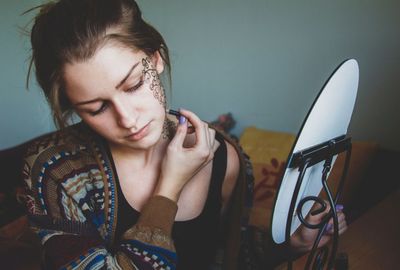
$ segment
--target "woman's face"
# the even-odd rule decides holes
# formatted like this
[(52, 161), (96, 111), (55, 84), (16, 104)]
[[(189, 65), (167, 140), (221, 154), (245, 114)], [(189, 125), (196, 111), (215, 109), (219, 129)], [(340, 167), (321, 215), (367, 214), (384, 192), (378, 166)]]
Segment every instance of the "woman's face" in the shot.
[(65, 65), (64, 71), (65, 89), (67, 95), (79, 116), (95, 131), (108, 140), (111, 145), (129, 147), (136, 149), (147, 149), (158, 142), (162, 133), (165, 116), (165, 95), (158, 76), (163, 70), (163, 64), (160, 56), (157, 52), (151, 58), (141, 51), (136, 52), (131, 49), (113, 44), (108, 44), (97, 51), (93, 57), (88, 60)]

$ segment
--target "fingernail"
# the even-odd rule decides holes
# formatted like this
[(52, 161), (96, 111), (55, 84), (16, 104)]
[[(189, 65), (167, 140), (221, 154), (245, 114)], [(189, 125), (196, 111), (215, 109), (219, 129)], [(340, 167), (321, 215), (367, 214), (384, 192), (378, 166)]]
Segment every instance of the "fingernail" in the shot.
[(327, 234), (332, 228), (332, 224), (330, 223), (328, 224), (327, 224), (326, 228), (325, 226), (324, 234)]
[(186, 118), (185, 117), (181, 115), (179, 118), (179, 124), (184, 124), (186, 122)]
[(340, 211), (344, 209), (344, 206), (341, 204), (337, 204), (335, 207), (336, 211)]

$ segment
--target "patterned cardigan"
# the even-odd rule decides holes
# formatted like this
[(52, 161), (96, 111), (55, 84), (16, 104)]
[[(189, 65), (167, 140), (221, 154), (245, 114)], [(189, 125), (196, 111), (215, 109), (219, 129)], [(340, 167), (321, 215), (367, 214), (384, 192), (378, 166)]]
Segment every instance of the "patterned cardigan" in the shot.
[[(143, 208), (138, 222), (124, 233), (118, 242), (114, 237), (118, 212), (115, 176), (103, 140), (90, 131), (88, 127), (81, 123), (63, 130), (49, 134), (34, 141), (26, 154), (23, 172), (27, 190), (27, 207), (31, 228), (40, 237), (44, 251), (44, 265), (48, 269), (176, 269), (177, 257), (171, 236), (171, 232), (177, 210), (177, 204), (164, 197), (158, 196), (152, 197)], [(242, 206), (245, 198), (241, 190), (245, 190), (244, 181), (239, 181), (233, 205), (231, 228), (228, 232), (233, 238), (228, 245), (225, 256), (238, 255), (240, 243), (240, 225), (243, 220)], [(235, 269), (237, 263), (227, 263), (224, 269)], [(241, 170), (242, 174), (247, 170)]]

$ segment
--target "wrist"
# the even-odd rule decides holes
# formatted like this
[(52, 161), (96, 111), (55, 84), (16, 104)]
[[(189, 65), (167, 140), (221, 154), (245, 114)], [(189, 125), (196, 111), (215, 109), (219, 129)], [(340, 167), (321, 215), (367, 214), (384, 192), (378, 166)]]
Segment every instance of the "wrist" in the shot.
[(166, 183), (170, 183), (173, 181), (167, 181), (164, 179), (160, 179), (159, 183), (158, 184), (155, 189), (154, 193), (155, 197), (156, 195), (165, 197), (175, 202), (177, 202), (179, 198), (182, 188), (170, 184), (166, 184)]
[(154, 196), (161, 196), (167, 198), (176, 203), (178, 201), (179, 197), (179, 193), (172, 191), (165, 190), (163, 189), (159, 189), (161, 190), (157, 190), (154, 192)]

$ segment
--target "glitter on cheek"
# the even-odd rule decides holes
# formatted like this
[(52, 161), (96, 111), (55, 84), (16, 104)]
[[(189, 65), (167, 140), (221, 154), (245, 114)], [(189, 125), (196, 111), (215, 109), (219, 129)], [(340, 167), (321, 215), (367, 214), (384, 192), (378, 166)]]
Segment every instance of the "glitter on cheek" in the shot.
[(150, 90), (152, 91), (153, 95), (160, 103), (165, 109), (166, 105), (166, 98), (164, 89), (161, 82), (158, 74), (156, 70), (152, 65), (151, 61), (149, 57), (147, 57), (142, 59), (142, 64), (144, 68), (143, 70), (143, 74), (144, 82), (149, 85)]

